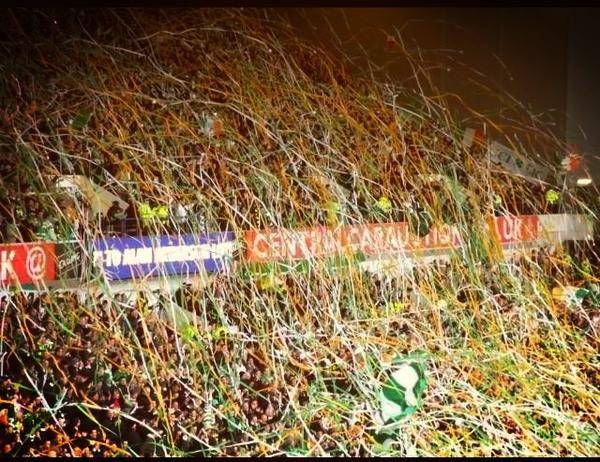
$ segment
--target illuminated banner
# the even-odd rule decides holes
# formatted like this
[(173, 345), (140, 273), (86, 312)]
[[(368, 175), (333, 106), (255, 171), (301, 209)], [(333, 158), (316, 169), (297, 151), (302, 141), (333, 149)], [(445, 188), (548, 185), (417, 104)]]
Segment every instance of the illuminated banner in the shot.
[(0, 286), (8, 286), (17, 283), (25, 284), (38, 282), (43, 280), (47, 281), (55, 279), (55, 259), (54, 255), (55, 247), (55, 243), (23, 243), (0, 245)]
[(500, 244), (525, 243), (537, 240), (540, 236), (540, 228), (539, 217), (536, 215), (521, 215), (517, 216), (502, 216), (493, 218), (493, 226), (489, 226), (493, 231), (496, 238)]
[[(519, 255), (521, 250), (551, 246), (569, 240), (580, 241), (593, 239), (593, 222), (590, 216), (579, 214), (549, 214), (549, 215), (493, 217), (488, 222), (490, 229), (497, 242), (502, 248), (504, 257), (508, 259)], [(450, 262), (450, 252), (440, 251), (424, 252), (416, 258), (414, 253), (408, 255), (404, 258), (391, 257), (361, 262), (360, 267), (367, 272), (375, 274), (406, 274), (411, 272), (413, 267), (419, 265), (426, 265), (436, 262)]]
[(541, 232), (545, 241), (552, 243), (559, 243), (568, 240), (580, 241), (581, 240), (592, 240), (594, 232), (594, 221), (590, 216), (583, 214), (549, 214), (539, 216)]
[[(249, 262), (264, 262), (282, 260), (286, 261), (307, 259), (342, 254), (362, 253), (367, 257), (381, 256), (400, 253), (413, 253), (418, 254), (422, 251), (457, 248), (461, 246), (461, 238), (457, 228), (453, 226), (443, 225), (439, 227), (434, 226), (427, 236), (420, 238), (409, 233), (409, 228), (407, 222), (347, 226), (331, 229), (324, 226), (300, 230), (281, 229), (263, 230), (250, 230), (245, 233), (246, 257)], [(497, 217), (490, 222), (491, 228), (499, 242), (503, 244), (532, 242), (539, 238), (540, 231), (538, 216), (517, 216)]]
[(130, 279), (138, 277), (156, 277), (162, 275), (177, 275), (196, 274), (204, 271), (211, 272), (221, 271), (226, 268), (232, 257), (235, 244), (233, 232), (220, 232), (201, 235), (193, 235), (146, 237), (116, 237), (97, 240), (94, 244), (93, 259), (95, 264), (103, 269), (106, 276), (110, 279)]
[(347, 226), (331, 229), (323, 226), (301, 230), (278, 229), (270, 230), (250, 230), (246, 232), (245, 237), (247, 251), (246, 257), (249, 262), (266, 262), (276, 260), (297, 260), (328, 256), (336, 254), (352, 254), (360, 252), (367, 256), (431, 249), (452, 248), (460, 245), (460, 237), (457, 229), (446, 225), (433, 229), (428, 235), (422, 238), (409, 234), (408, 223), (402, 222)]

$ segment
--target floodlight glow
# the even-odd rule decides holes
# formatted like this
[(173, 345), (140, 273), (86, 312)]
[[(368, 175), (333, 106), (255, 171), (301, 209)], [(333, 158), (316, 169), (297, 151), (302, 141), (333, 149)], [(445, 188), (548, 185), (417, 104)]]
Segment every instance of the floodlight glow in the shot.
[(578, 179), (577, 180), (577, 185), (580, 186), (587, 186), (591, 184), (592, 183), (592, 179), (590, 178), (580, 178)]

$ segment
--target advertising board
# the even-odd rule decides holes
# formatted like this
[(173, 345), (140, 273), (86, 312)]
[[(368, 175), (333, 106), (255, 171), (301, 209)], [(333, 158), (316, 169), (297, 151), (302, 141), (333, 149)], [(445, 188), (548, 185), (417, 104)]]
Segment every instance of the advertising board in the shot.
[(503, 216), (495, 217), (488, 222), (490, 229), (500, 244), (525, 243), (537, 240), (540, 236), (540, 221), (538, 215), (519, 215), (517, 216)]
[(549, 214), (539, 216), (541, 230), (544, 239), (551, 243), (562, 242), (566, 240), (580, 241), (587, 240), (593, 240), (594, 230), (594, 221), (590, 216), (582, 214)]
[(34, 243), (26, 243), (4, 244), (0, 244), (0, 286), (5, 287), (18, 283), (23, 284), (54, 280), (56, 275), (55, 266), (55, 243), (36, 242)]
[[(410, 234), (407, 222), (397, 222), (338, 227), (334, 229), (319, 227), (300, 230), (280, 229), (258, 230), (250, 230), (245, 233), (246, 256), (247, 262), (256, 263), (275, 261), (285, 261), (316, 258), (338, 254), (350, 254), (361, 253), (369, 259), (392, 254), (420, 254), (435, 250), (456, 248), (462, 245), (461, 237), (457, 227), (448, 225), (434, 226), (426, 236), (420, 237)], [(519, 243), (534, 241), (539, 238), (539, 221), (537, 215), (494, 217), (489, 224), (500, 244)]]
[(397, 223), (385, 223), (345, 226), (331, 229), (324, 226), (300, 230), (281, 229), (263, 230), (248, 230), (245, 235), (247, 261), (257, 263), (278, 260), (290, 260), (307, 259), (332, 255), (361, 253), (369, 257), (386, 254), (429, 249), (452, 248), (460, 245), (460, 236), (456, 227), (445, 225), (434, 227), (428, 235), (422, 238), (410, 234), (408, 225), (405, 221)]
[(95, 242), (92, 257), (95, 265), (101, 268), (108, 279), (116, 280), (143, 277), (156, 277), (162, 275), (185, 275), (196, 274), (204, 271), (215, 272), (227, 269), (232, 258), (235, 245), (235, 238), (232, 232), (216, 232), (199, 235), (192, 235), (145, 237), (134, 237), (128, 236), (99, 239)]
[(71, 242), (65, 242), (57, 243), (55, 248), (56, 264), (56, 278), (60, 280), (78, 279), (83, 275), (84, 265), (83, 253), (79, 243), (76, 240)]

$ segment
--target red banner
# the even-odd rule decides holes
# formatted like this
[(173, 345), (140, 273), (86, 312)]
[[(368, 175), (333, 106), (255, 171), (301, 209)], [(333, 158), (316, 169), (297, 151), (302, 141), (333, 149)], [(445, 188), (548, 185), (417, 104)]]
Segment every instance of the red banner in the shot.
[(252, 230), (246, 232), (245, 237), (247, 251), (246, 256), (247, 260), (253, 262), (263, 262), (275, 260), (298, 260), (337, 254), (361, 252), (369, 256), (402, 252), (456, 247), (460, 245), (460, 237), (456, 228), (445, 225), (434, 229), (427, 236), (420, 238), (409, 234), (408, 223), (402, 222), (348, 226), (331, 229), (324, 227), (318, 227), (299, 230), (279, 229), (258, 231)]
[(35, 282), (42, 280), (55, 280), (55, 243), (39, 243), (30, 243), (4, 244), (0, 245), (0, 286), (8, 286), (17, 283), (25, 284)]
[[(403, 222), (338, 227), (334, 229), (319, 227), (296, 230), (284, 229), (250, 230), (245, 233), (246, 259), (251, 262), (264, 262), (282, 260), (300, 260), (337, 254), (361, 252), (370, 257), (405, 252), (455, 248), (461, 246), (461, 239), (457, 227), (445, 225), (433, 227), (428, 235), (422, 238), (409, 234), (408, 224)], [(496, 217), (494, 223), (490, 223), (492, 229), (501, 244), (527, 242), (537, 239), (539, 232), (538, 216), (514, 216), (512, 217)]]
[(489, 226), (493, 231), (496, 238), (502, 244), (530, 242), (539, 238), (539, 219), (537, 215), (518, 215), (520, 216), (495, 217), (493, 226)]

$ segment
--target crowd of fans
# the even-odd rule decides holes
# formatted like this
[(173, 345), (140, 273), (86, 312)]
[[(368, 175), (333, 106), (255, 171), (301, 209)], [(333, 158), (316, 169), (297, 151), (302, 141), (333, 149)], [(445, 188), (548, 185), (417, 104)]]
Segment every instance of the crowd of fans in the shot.
[(47, 201), (43, 200), (27, 179), (27, 175), (22, 169), (17, 158), (13, 156), (4, 160), (0, 164), (0, 242), (4, 243), (25, 242), (40, 240), (57, 240), (58, 221), (56, 217), (56, 213), (52, 213), (48, 207)]
[[(479, 182), (480, 167), (461, 165), (444, 173), (457, 181), (461, 188), (472, 193), (461, 201), (446, 188), (434, 183), (418, 184), (416, 172), (411, 172), (399, 159), (391, 158), (377, 184), (357, 182), (356, 172), (337, 170), (321, 176), (312, 173), (307, 162), (299, 159), (292, 167), (281, 153), (272, 153), (270, 163), (261, 166), (277, 189), (276, 193), (290, 198), (274, 217), (270, 208), (256, 200), (263, 194), (270, 195), (275, 191), (262, 191), (250, 181), (258, 181), (258, 176), (244, 165), (235, 170), (218, 159), (228, 153), (223, 143), (226, 134), (205, 136), (204, 145), (183, 146), (184, 155), (168, 159), (178, 166), (179, 175), (174, 178), (171, 170), (151, 165), (139, 170), (127, 155), (117, 152), (118, 162), (102, 162), (94, 169), (87, 168), (87, 163), (71, 158), (68, 173), (84, 174), (96, 184), (119, 196), (127, 205), (125, 210), (116, 201), (100, 219), (89, 212), (89, 203), (82, 194), (62, 195), (52, 188), (49, 178), (58, 178), (65, 170), (61, 155), (52, 156), (36, 165), (22, 164), (15, 155), (0, 165), (2, 187), (0, 191), (0, 241), (7, 242), (46, 240), (66, 240), (81, 234), (84, 230), (116, 234), (165, 234), (177, 232), (216, 231), (274, 226), (301, 227), (345, 222), (418, 221), (421, 234), (426, 233), (432, 220), (453, 221), (462, 207), (466, 213), (521, 214), (555, 213), (578, 209), (566, 205), (571, 202), (571, 193), (559, 194), (548, 185), (536, 184), (496, 170), (489, 183)], [(436, 172), (435, 162), (421, 145), (428, 130), (435, 133), (436, 127), (429, 122), (420, 126), (405, 125), (404, 144), (410, 147), (410, 154), (426, 165), (430, 160), (433, 168), (422, 171)], [(434, 142), (431, 148), (451, 152), (455, 150), (456, 141), (446, 136)], [(249, 184), (230, 194), (232, 177), (244, 178)], [(120, 172), (135, 172), (135, 181), (114, 182)], [(48, 184), (39, 185), (38, 169)], [(558, 199), (548, 200), (550, 190), (558, 195)], [(396, 178), (396, 184), (390, 183), (390, 178)]]
[[(82, 307), (76, 294), (28, 295), (20, 293), (11, 298), (2, 296), (0, 313), (3, 320), (2, 375), (0, 389), (0, 437), (5, 455), (88, 456), (122, 455), (128, 447), (139, 454), (152, 455), (157, 451), (152, 443), (165, 437), (165, 425), (174, 430), (173, 443), (184, 451), (196, 450), (226, 442), (242, 443), (247, 437), (231, 427), (231, 423), (210, 412), (211, 405), (217, 398), (208, 388), (204, 397), (190, 391), (192, 358), (180, 356), (182, 352), (176, 348), (175, 331), (156, 317), (146, 317), (148, 307), (143, 294), (139, 294), (137, 303), (126, 305), (124, 295), (118, 295), (113, 302), (96, 299), (93, 311), (79, 316), (70, 335), (64, 335), (50, 307), (55, 304), (68, 308), (72, 314), (81, 313)], [(243, 353), (245, 367), (240, 372), (240, 390), (236, 393), (240, 407), (252, 427), (275, 430), (275, 421), (285, 403), (285, 394), (271, 386), (266, 379), (265, 365), (256, 344), (248, 344)], [(155, 346), (158, 357), (167, 365), (173, 366), (184, 361), (188, 364), (176, 377), (164, 369), (157, 372), (162, 395), (159, 400), (152, 383), (145, 378), (142, 369), (132, 370), (125, 360), (133, 361), (139, 369), (144, 353), (139, 352), (133, 357), (124, 358), (124, 353), (136, 337), (147, 347)], [(213, 336), (214, 363), (232, 362), (231, 342)], [(98, 333), (97, 323), (106, 324), (119, 322), (118, 332), (126, 338), (107, 338), (105, 333)], [(239, 445), (232, 445), (225, 453), (237, 455)], [(120, 318), (115, 311), (119, 305), (127, 307)], [(180, 291), (178, 295), (182, 301), (191, 299)]]
[[(242, 296), (251, 298), (256, 286), (221, 274), (205, 290), (182, 286), (173, 294), (159, 293), (153, 305), (143, 292), (132, 298), (120, 293), (109, 300), (98, 294), (56, 293), (2, 295), (0, 302), (1, 333), (0, 354), (0, 438), (4, 455), (89, 456), (123, 455), (130, 450), (137, 454), (159, 454), (158, 441), (166, 441), (184, 451), (210, 451), (205, 448), (222, 446), (225, 454), (239, 455), (260, 450), (238, 424), (241, 414), (251, 428), (259, 428), (268, 434), (284, 436), (282, 447), (293, 448), (302, 435), (278, 426), (290, 396), (283, 383), (273, 383), (273, 373), (263, 347), (255, 341), (234, 340), (231, 329), (220, 328), (224, 318), (242, 336), (252, 335), (244, 310), (240, 310), (236, 301)], [(300, 333), (320, 325), (317, 312), (311, 314), (305, 292), (307, 283), (326, 304), (333, 294), (317, 292), (324, 288), (321, 275), (310, 272), (302, 282), (290, 274), (282, 276), (274, 286), (262, 286), (262, 304), (272, 304), (286, 324)], [(377, 302), (378, 310), (385, 310), (388, 300), (401, 300), (407, 304), (416, 303), (414, 297), (420, 282), (436, 274), (449, 274), (447, 263), (436, 263), (433, 268), (417, 268), (409, 285), (383, 277), (363, 281), (368, 297)], [(291, 357), (285, 360), (286, 384), (296, 383), (301, 392), (297, 398), (300, 405), (308, 400), (308, 391), (315, 375), (311, 367), (302, 366), (306, 353), (290, 339)], [(355, 393), (354, 385), (346, 379), (347, 370), (357, 366), (351, 351), (338, 344), (326, 355), (334, 366), (329, 371), (331, 392)], [(582, 331), (594, 342), (600, 331), (600, 309), (586, 300), (579, 310), (563, 309), (568, 322)], [(544, 250), (513, 261), (514, 267), (524, 271), (542, 264), (549, 282), (560, 277), (567, 283), (579, 283), (577, 271), (569, 270), (561, 274)], [(168, 309), (172, 301), (204, 321), (207, 332), (186, 328), (176, 330), (157, 313)], [(335, 439), (327, 437), (332, 425), (326, 416), (316, 415), (308, 423), (325, 450), (335, 450)], [(487, 289), (508, 312), (514, 302), (501, 292), (492, 271), (483, 272)], [(236, 367), (240, 383), (231, 383), (226, 375), (211, 384), (209, 377), (222, 368)], [(390, 323), (391, 329), (408, 333), (402, 326), (420, 311), (407, 310), (403, 317)], [(462, 303), (474, 295), (484, 301), (486, 294), (463, 290), (457, 293), (457, 300)], [(188, 342), (202, 342), (206, 355), (189, 348)], [(144, 369), (156, 360), (154, 381), (150, 379)], [(354, 316), (348, 306), (341, 306), (343, 319)], [(410, 336), (410, 343), (419, 346), (418, 337)], [(240, 414), (228, 413), (228, 406), (234, 406)], [(457, 331), (450, 338), (462, 338)], [(357, 446), (356, 455), (365, 453)]]
[[(208, 207), (201, 203), (172, 201), (168, 205), (154, 205), (148, 201), (137, 202), (130, 194), (127, 208), (123, 209), (116, 200), (100, 219), (98, 232), (111, 235), (168, 234), (178, 232), (211, 231), (232, 230), (232, 223), (241, 229), (246, 229), (252, 224), (259, 227), (261, 222), (251, 208), (246, 211), (238, 209), (238, 213), (232, 213), (220, 206)], [(14, 184), (2, 188), (0, 206), (0, 241), (6, 243), (21, 242), (70, 240), (91, 227), (83, 221), (94, 219), (89, 213), (82, 215), (81, 210), (89, 205), (79, 193), (75, 199), (77, 206), (71, 205), (70, 214), (65, 213), (64, 203), (73, 203), (72, 198), (60, 197), (54, 201), (40, 200), (45, 195), (37, 193), (28, 185), (21, 183), (17, 189)], [(483, 205), (467, 200), (462, 203), (454, 202), (436, 185), (430, 185), (407, 195), (402, 203), (392, 203), (381, 190), (377, 195), (379, 199), (368, 204), (366, 200), (356, 197), (356, 191), (350, 191), (350, 196), (356, 198), (356, 202), (327, 202), (317, 209), (311, 221), (296, 223), (296, 226), (331, 225), (336, 223), (377, 222), (393, 222), (408, 221), (417, 225), (419, 235), (425, 235), (436, 217), (446, 222), (453, 221), (459, 207), (466, 213), (477, 212), (476, 208)], [(503, 198), (496, 194), (491, 202), (490, 212), (496, 215), (515, 214), (558, 213), (561, 209), (560, 205), (555, 203), (550, 204), (543, 201), (544, 188), (528, 185), (533, 195), (522, 199), (510, 196)], [(9, 164), (0, 166), (3, 170), (11, 168)], [(532, 200), (538, 200), (538, 206), (533, 205)], [(3, 182), (11, 181), (9, 174)]]
[[(15, 13), (38, 36), (34, 41), (5, 43), (2, 53), (10, 69), (1, 76), (11, 95), (1, 109), (3, 121), (0, 172), (0, 243), (69, 239), (78, 236), (160, 234), (285, 226), (299, 228), (348, 222), (409, 221), (415, 234), (425, 235), (434, 220), (452, 220), (469, 226), (469, 215), (554, 213), (571, 210), (569, 196), (484, 166), (482, 154), (461, 149), (448, 113), (434, 114), (443, 98), (433, 98), (362, 79), (350, 80), (341, 64), (292, 37), (289, 30), (233, 12), (201, 12), (155, 17), (153, 12), (124, 13), (117, 22), (113, 11), (81, 15), (74, 30), (52, 20), (52, 13)], [(347, 421), (336, 424), (319, 412), (285, 420), (291, 409), (301, 415), (315, 385), (335, 395), (360, 393), (349, 371), (363, 368), (352, 349), (359, 341), (345, 343), (324, 337), (313, 351), (305, 340), (329, 322), (329, 333), (356, 327), (358, 298), (381, 310), (399, 299), (405, 307), (418, 302), (418, 282), (429, 280), (430, 287), (439, 287), (455, 276), (440, 267), (414, 270), (412, 282), (363, 278), (364, 293), (348, 289), (349, 280), (338, 280), (336, 293), (317, 271), (253, 284), (233, 276), (218, 276), (204, 292), (185, 288), (173, 294), (179, 306), (198, 317), (200, 328), (175, 328), (156, 313), (169, 313), (172, 297), (163, 293), (153, 307), (142, 293), (129, 302), (123, 294), (109, 297), (58, 293), (4, 295), (0, 301), (0, 439), (4, 455), (90, 456), (161, 453), (161, 444), (190, 453), (239, 455), (269, 453), (269, 445), (287, 450), (315, 441), (326, 451), (336, 449), (336, 432), (343, 426), (345, 447), (354, 455), (364, 455), (365, 425)], [(396, 333), (395, 346), (407, 352), (424, 344), (406, 323), (429, 316), (420, 327), (443, 325), (448, 342), (463, 342), (468, 336), (449, 308), (436, 313), (407, 308), (401, 317), (380, 320)], [(58, 197), (50, 180), (63, 174), (83, 175), (128, 203), (125, 210), (115, 201), (104, 216), (95, 216), (82, 193)], [(512, 293), (501, 290), (497, 271), (480, 271), (486, 289), (473, 289), (474, 278), (457, 275), (457, 302), (496, 300), (507, 315), (520, 312)], [(574, 310), (559, 302), (566, 320), (595, 342), (600, 314), (588, 297)], [(517, 266), (543, 265), (540, 283), (582, 283), (575, 271), (538, 256)], [(435, 185), (418, 185), (417, 176), (434, 172), (454, 178), (468, 194), (464, 201)], [(265, 350), (279, 339), (291, 353), (274, 365)], [(362, 323), (358, 328), (360, 338), (384, 336), (383, 328)], [(538, 136), (537, 120), (531, 124), (508, 119), (531, 139)], [(106, 27), (79, 30), (92, 16)], [(252, 439), (253, 430), (260, 431), (264, 445)], [(42, 39), (46, 33), (63, 47)], [(352, 292), (351, 304), (339, 300)], [(563, 149), (552, 143), (547, 152)], [(405, 120), (408, 111), (418, 115)], [(334, 413), (344, 414), (343, 404)]]
[[(404, 192), (395, 191), (393, 198), (384, 187), (371, 185), (369, 196), (355, 186), (351, 172), (337, 174), (329, 180), (310, 177), (303, 178), (309, 188), (303, 188), (284, 179), (279, 180), (284, 191), (278, 191), (307, 204), (316, 204), (308, 213), (298, 211), (291, 200), (275, 218), (270, 217), (269, 211), (253, 205), (252, 195), (241, 188), (228, 204), (220, 201), (206, 201), (213, 194), (207, 186), (210, 180), (224, 190), (231, 175), (224, 166), (209, 162), (202, 163), (193, 158), (177, 159), (183, 170), (189, 172), (188, 184), (197, 188), (196, 199), (190, 197), (180, 200), (167, 199), (168, 205), (161, 205), (157, 200), (161, 195), (147, 195), (151, 200), (136, 200), (132, 194), (127, 198), (130, 207), (124, 212), (116, 203), (109, 209), (106, 219), (110, 231), (124, 233), (147, 233), (204, 230), (221, 231), (254, 227), (280, 226), (301, 227), (339, 223), (416, 221), (431, 224), (434, 220), (453, 221), (461, 207), (465, 213), (490, 213), (497, 216), (508, 214), (518, 215), (556, 213), (578, 210), (567, 205), (572, 203), (571, 192), (559, 196), (558, 200), (548, 200), (547, 191), (554, 191), (551, 186), (535, 183), (500, 172), (497, 181), (512, 184), (512, 189), (501, 185), (496, 190), (480, 191), (459, 171), (457, 181), (461, 188), (477, 191), (477, 195), (472, 195), (459, 202), (446, 187), (439, 183), (430, 183), (419, 186), (403, 184)], [(339, 195), (319, 194), (319, 187), (338, 190)], [(166, 179), (161, 176), (166, 172), (157, 171), (157, 184)], [(277, 176), (277, 162), (273, 162), (272, 174)], [(399, 170), (398, 179), (403, 174)]]

